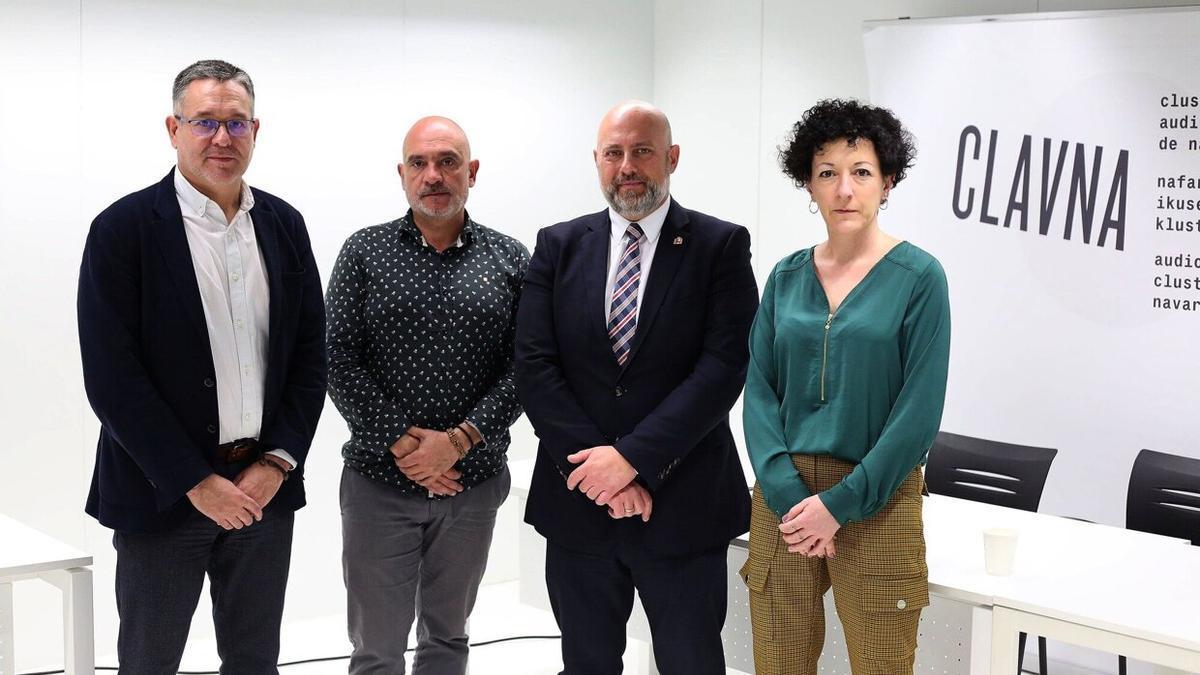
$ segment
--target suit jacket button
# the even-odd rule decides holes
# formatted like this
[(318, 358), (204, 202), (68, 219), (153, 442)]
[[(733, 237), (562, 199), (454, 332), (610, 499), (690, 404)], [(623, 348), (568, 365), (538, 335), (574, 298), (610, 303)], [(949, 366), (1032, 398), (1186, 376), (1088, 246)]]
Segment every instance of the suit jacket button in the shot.
[(204, 379), (203, 383), (205, 387), (209, 388), (213, 388), (215, 385), (215, 380), (210, 377)]
[(206, 430), (210, 433), (217, 433), (217, 428), (214, 424), (211, 424), (207, 425)]
[(622, 387), (618, 386), (617, 386), (614, 391), (615, 396), (618, 397), (622, 397), (625, 392), (625, 391)]

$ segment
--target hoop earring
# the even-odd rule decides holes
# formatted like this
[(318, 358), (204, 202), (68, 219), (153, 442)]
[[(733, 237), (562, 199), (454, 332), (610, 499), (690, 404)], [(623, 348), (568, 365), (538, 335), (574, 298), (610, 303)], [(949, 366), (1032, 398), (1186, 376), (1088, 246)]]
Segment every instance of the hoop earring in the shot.
[(819, 211), (819, 207), (814, 200), (810, 200), (810, 205), (809, 203), (808, 211), (812, 214), (817, 214)]
[(880, 203), (879, 210), (887, 210), (888, 206), (888, 201), (889, 200), (885, 199)]

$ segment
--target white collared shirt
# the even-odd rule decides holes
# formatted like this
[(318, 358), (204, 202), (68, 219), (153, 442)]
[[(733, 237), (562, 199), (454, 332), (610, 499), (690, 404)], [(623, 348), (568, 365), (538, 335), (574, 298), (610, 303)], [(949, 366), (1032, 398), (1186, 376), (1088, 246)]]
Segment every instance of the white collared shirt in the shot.
[[(268, 343), (270, 293), (265, 267), (249, 211), (255, 205), (250, 187), (243, 182), (239, 209), (229, 224), (220, 206), (197, 190), (176, 167), (174, 182), (201, 299), (216, 377), (219, 424), (219, 444), (245, 438), (258, 438), (261, 431)], [(270, 450), (295, 467), (297, 461), (284, 450)]]
[[(637, 223), (645, 235), (640, 244), (640, 278), (637, 293), (636, 317), (640, 320), (640, 314), (653, 260), (655, 248), (671, 202), (669, 195), (663, 204)], [(611, 310), (612, 293), (620, 257), (624, 251), (624, 236), (631, 222), (609, 207), (610, 227), (610, 247), (605, 299), (605, 317), (606, 323)]]

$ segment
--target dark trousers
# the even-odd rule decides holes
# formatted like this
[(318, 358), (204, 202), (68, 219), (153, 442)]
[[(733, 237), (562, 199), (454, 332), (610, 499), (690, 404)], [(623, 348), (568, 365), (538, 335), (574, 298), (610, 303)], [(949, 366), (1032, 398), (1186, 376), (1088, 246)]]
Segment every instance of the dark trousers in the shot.
[(119, 672), (123, 675), (163, 675), (177, 673), (206, 573), (210, 581), (216, 639), (222, 674), (250, 675), (277, 674), (280, 627), (290, 561), (294, 513), (286, 509), (275, 509), (268, 505), (263, 520), (241, 530), (226, 531), (198, 512), (170, 531), (147, 533), (114, 533), (113, 542), (117, 552), (116, 595), (120, 624), (118, 642)]
[(626, 625), (632, 609), (635, 588), (641, 600), (650, 625), (656, 666), (663, 675), (722, 675), (726, 672), (721, 635), (727, 609), (727, 552), (724, 546), (694, 554), (666, 557), (655, 556), (640, 548), (620, 544), (612, 554), (596, 554), (574, 551), (547, 541), (546, 576), (551, 605), (562, 635), (563, 675), (616, 675), (622, 672), (622, 657), (626, 644)]

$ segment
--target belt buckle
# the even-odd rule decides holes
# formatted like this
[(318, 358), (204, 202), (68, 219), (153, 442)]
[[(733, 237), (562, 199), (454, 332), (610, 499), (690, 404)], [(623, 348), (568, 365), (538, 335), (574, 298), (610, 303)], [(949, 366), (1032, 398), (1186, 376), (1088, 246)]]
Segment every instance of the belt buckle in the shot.
[(247, 441), (235, 442), (233, 446), (226, 454), (226, 462), (231, 463), (239, 462), (249, 457), (254, 446), (251, 442)]

